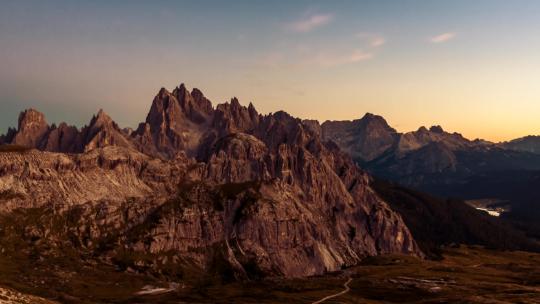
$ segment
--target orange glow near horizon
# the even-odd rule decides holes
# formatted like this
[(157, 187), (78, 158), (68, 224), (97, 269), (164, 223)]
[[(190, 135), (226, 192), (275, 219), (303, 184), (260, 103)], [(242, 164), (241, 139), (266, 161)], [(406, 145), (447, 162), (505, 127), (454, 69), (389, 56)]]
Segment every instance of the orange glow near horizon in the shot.
[(17, 113), (30, 106), (44, 112), (51, 123), (63, 121), (82, 127), (98, 109), (103, 108), (122, 126), (133, 127), (144, 120), (153, 97), (162, 86), (171, 89), (180, 83), (199, 88), (217, 105), (237, 95), (243, 105), (253, 102), (261, 114), (283, 110), (297, 117), (323, 120), (349, 120), (361, 118), (368, 111), (382, 116), (398, 131), (412, 131), (421, 126), (440, 125), (449, 132), (458, 132), (471, 139), (480, 138), (496, 142), (540, 133), (540, 28), (539, 24), (540, 2), (525, 1), (520, 4), (503, 0), (455, 1), (422, 3), (386, 1), (347, 1), (336, 3), (331, 1), (289, 2), (231, 1), (209, 5), (194, 1), (155, 3), (96, 3), (58, 0), (51, 3), (15, 1), (2, 4), (0, 12), (0, 133), (17, 124)]

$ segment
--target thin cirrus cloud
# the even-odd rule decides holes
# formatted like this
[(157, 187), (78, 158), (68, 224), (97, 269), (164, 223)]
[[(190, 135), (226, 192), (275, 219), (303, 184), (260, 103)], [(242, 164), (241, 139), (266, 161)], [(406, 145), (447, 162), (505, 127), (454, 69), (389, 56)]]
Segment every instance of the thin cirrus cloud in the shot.
[(257, 65), (267, 68), (278, 68), (282, 67), (291, 68), (304, 68), (309, 67), (328, 68), (357, 63), (371, 59), (374, 55), (373, 53), (364, 51), (360, 49), (353, 50), (348, 52), (341, 52), (321, 51), (317, 52), (311, 49), (300, 52), (295, 52), (287, 54), (282, 52), (272, 52), (264, 55), (257, 60)]
[(300, 33), (305, 33), (328, 24), (333, 20), (334, 16), (333, 14), (309, 14), (309, 15), (291, 23), (287, 24), (287, 29), (293, 32)]
[(443, 33), (430, 38), (430, 42), (433, 43), (443, 43), (448, 41), (451, 40), (456, 37), (457, 34), (453, 32), (445, 32), (447, 33)]
[[(361, 40), (360, 45), (347, 47), (346, 44), (340, 46), (334, 44), (330, 46), (321, 47), (317, 47), (304, 44), (282, 48), (279, 51), (269, 52), (256, 59), (255, 63), (260, 66), (268, 68), (277, 68), (284, 67), (291, 68), (320, 67), (325, 68), (341, 66), (349, 64), (353, 64), (372, 59), (379, 48), (387, 42), (385, 38), (378, 34), (366, 32), (362, 32), (355, 35), (354, 37)], [(304, 33), (309, 32), (326, 25), (333, 21), (334, 14), (308, 13), (303, 17), (293, 22), (285, 24), (285, 30), (296, 33)]]
[(370, 45), (372, 47), (378, 47), (384, 45), (386, 43), (386, 39), (382, 37), (376, 37), (371, 40)]
[(387, 42), (385, 38), (379, 35), (370, 33), (362, 32), (355, 35), (356, 37), (357, 38), (367, 42), (368, 45), (373, 48), (379, 47), (383, 45)]
[(337, 54), (320, 53), (307, 59), (303, 64), (307, 66), (332, 67), (340, 66), (342, 65), (356, 63), (367, 60), (371, 59), (374, 54), (360, 50), (355, 50), (349, 53)]

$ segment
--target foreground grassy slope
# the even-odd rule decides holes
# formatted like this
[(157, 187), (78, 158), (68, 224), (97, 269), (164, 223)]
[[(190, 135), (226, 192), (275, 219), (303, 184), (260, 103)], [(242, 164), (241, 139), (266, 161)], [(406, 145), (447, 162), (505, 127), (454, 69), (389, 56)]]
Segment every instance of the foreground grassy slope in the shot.
[(515, 250), (540, 251), (540, 245), (537, 240), (527, 237), (525, 233), (514, 228), (508, 221), (488, 215), (484, 212), (477, 210), (460, 200), (454, 199), (442, 199), (414, 190), (406, 188), (394, 183), (377, 180), (371, 184), (377, 193), (396, 211), (401, 215), (421, 248), (427, 255), (433, 258), (440, 258), (440, 246), (456, 244), (482, 245), (493, 249), (506, 250)]
[[(21, 291), (54, 299), (62, 303), (288, 303), (311, 303), (329, 295), (342, 291), (344, 282), (351, 278), (349, 292), (324, 303), (540, 303), (540, 254), (524, 252), (497, 251), (474, 247), (463, 247), (457, 248), (448, 248), (443, 251), (443, 260), (420, 260), (409, 256), (383, 256), (366, 259), (362, 265), (326, 276), (291, 280), (270, 279), (259, 281), (222, 283), (210, 277), (189, 281), (177, 281), (173, 283), (160, 276), (147, 276), (123, 271), (111, 266), (94, 264), (88, 260), (78, 267), (72, 269), (65, 263), (52, 263), (38, 260), (13, 260), (0, 254), (0, 286), (6, 286)], [(136, 295), (147, 285), (165, 288), (164, 294)]]

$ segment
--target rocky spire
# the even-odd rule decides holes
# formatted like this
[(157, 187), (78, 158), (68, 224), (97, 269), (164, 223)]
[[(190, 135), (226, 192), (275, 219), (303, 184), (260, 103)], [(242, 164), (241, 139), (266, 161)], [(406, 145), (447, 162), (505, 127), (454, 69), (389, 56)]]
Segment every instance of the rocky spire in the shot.
[(193, 98), (198, 109), (203, 113), (208, 114), (206, 115), (211, 115), (213, 111), (212, 103), (208, 100), (200, 90), (196, 88), (194, 88), (191, 93), (191, 95)]
[(199, 90), (193, 90), (195, 97), (188, 91), (183, 83), (170, 93), (166, 89), (162, 88), (155, 97), (150, 110), (147, 116), (146, 123), (140, 126), (131, 136), (135, 141), (136, 145), (141, 147), (142, 150), (148, 151), (148, 143), (151, 139), (155, 148), (149, 149), (159, 154), (170, 157), (181, 151), (191, 151), (196, 149), (200, 138), (204, 132), (207, 126), (213, 111), (211, 104)]
[(431, 132), (440, 134), (444, 133), (444, 132), (443, 128), (439, 125), (433, 125), (435, 126), (431, 126), (429, 130)]
[(82, 132), (84, 151), (89, 151), (94, 149), (112, 145), (126, 147), (130, 148), (133, 147), (127, 136), (125, 136), (123, 132), (116, 123), (112, 120), (110, 116), (100, 109), (98, 113), (94, 115), (88, 126), (84, 128)]
[(107, 113), (105, 113), (103, 109), (100, 109), (96, 115), (94, 115), (89, 125), (90, 129), (94, 129), (95, 130), (106, 127), (114, 127), (116, 124)]
[(47, 151), (57, 152), (72, 153), (82, 152), (83, 150), (82, 143), (79, 130), (74, 126), (69, 126), (63, 122), (56, 127), (52, 127), (43, 144), (43, 149)]
[(49, 130), (49, 127), (47, 123), (43, 114), (33, 109), (28, 109), (20, 114), (18, 122), (18, 129), (11, 142), (13, 144), (19, 145), (32, 148), (39, 148), (42, 140)]
[(253, 105), (247, 108), (241, 105), (238, 98), (234, 97), (229, 101), (231, 102), (218, 105), (214, 117), (212, 124), (216, 129), (228, 132), (249, 132), (256, 128), (260, 120), (259, 116)]
[(189, 119), (195, 123), (200, 124), (205, 123), (209, 118), (213, 111), (211, 103), (208, 99), (206, 99), (201, 91), (197, 89), (193, 89), (191, 94), (187, 89), (183, 83), (181, 85), (173, 90), (172, 95), (175, 96), (178, 101), (180, 106), (188, 119)]

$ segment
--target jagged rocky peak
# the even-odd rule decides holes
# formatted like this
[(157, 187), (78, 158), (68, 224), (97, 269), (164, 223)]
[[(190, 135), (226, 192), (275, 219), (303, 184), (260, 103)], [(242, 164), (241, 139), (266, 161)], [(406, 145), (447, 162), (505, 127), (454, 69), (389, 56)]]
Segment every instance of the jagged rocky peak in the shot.
[(350, 121), (327, 121), (322, 125), (323, 137), (326, 140), (332, 140), (342, 149), (349, 153), (353, 158), (363, 161), (370, 161), (376, 158), (393, 146), (396, 141), (397, 133), (395, 129), (391, 128), (382, 116), (366, 113), (361, 119)]
[(146, 119), (146, 122), (155, 128), (158, 128), (165, 122), (166, 116), (175, 116), (180, 114), (179, 104), (174, 96), (165, 88), (161, 88), (157, 94), (154, 98), (149, 112)]
[(359, 120), (365, 123), (369, 123), (378, 124), (383, 127), (386, 128), (392, 129), (393, 130), (394, 129), (390, 127), (387, 122), (382, 116), (374, 114), (368, 112)]
[(16, 135), (17, 131), (15, 128), (12, 128), (10, 127), (5, 135), (1, 135), (3, 136), (2, 144), (11, 144), (15, 135)]
[(431, 143), (440, 142), (445, 144), (450, 150), (456, 150), (474, 146), (478, 144), (465, 138), (460, 133), (449, 133), (443, 130), (442, 126), (436, 125), (428, 129), (423, 126), (416, 131), (403, 134), (398, 145), (398, 152), (402, 153), (418, 149)]
[(181, 85), (177, 87), (173, 90), (172, 95), (176, 97), (183, 111), (189, 119), (196, 123), (203, 123), (207, 121), (213, 110), (211, 102), (207, 99), (201, 91), (197, 89), (193, 89), (191, 94), (187, 89), (183, 82)]
[[(11, 174), (19, 184), (9, 184), (13, 191), (24, 194), (13, 199), (10, 206), (28, 208), (53, 204), (59, 196), (72, 207), (107, 204), (107, 208), (88, 209), (87, 213), (72, 225), (76, 240), (91, 240), (93, 245), (112, 235), (116, 237), (105, 254), (96, 247), (96, 254), (109, 256), (114, 263), (124, 252), (133, 257), (152, 256), (146, 261), (134, 261), (127, 266), (133, 269), (159, 270), (165, 257), (178, 262), (177, 267), (183, 267), (182, 261), (190, 261), (188, 267), (209, 271), (211, 265), (223, 263), (241, 273), (256, 266), (264, 275), (307, 276), (321, 274), (357, 264), (364, 256), (388, 253), (422, 255), (410, 232), (399, 215), (394, 212), (370, 188), (369, 177), (356, 166), (349, 157), (331, 144), (323, 145), (316, 129), (317, 123), (307, 123), (282, 111), (263, 116), (258, 113), (253, 105), (242, 106), (236, 97), (212, 110), (199, 90), (189, 91), (182, 85), (171, 93), (162, 88), (155, 97), (147, 119), (130, 137), (101, 110), (71, 143), (85, 153), (68, 155), (36, 152), (31, 158), (26, 155), (0, 155), (0, 175)], [(92, 233), (78, 227), (89, 227), (97, 217), (106, 221), (105, 230), (95, 229)], [(373, 131), (360, 132), (362, 141), (370, 141)], [(70, 131), (70, 127), (59, 125), (55, 139), (62, 138), (59, 130)], [(194, 118), (198, 115), (208, 114), (209, 121)], [(355, 137), (359, 122), (355, 121), (351, 129)], [(55, 237), (40, 235), (45, 242)], [(202, 148), (206, 152), (198, 157)]]
[(322, 128), (318, 120), (310, 119), (304, 119), (303, 121), (302, 119), (302, 124), (309, 130), (314, 134), (315, 134), (319, 137), (323, 136), (322, 135)]
[(445, 132), (444, 131), (443, 128), (439, 125), (433, 125), (435, 126), (430, 127), (429, 131), (435, 133), (441, 134)]
[(427, 128), (425, 126), (421, 126), (421, 128), (420, 126), (416, 132), (419, 133), (425, 133), (429, 132)]
[(210, 102), (199, 90), (193, 90), (194, 96), (186, 89), (185, 85), (182, 84), (175, 88), (172, 93), (163, 88), (158, 93), (153, 100), (152, 105), (146, 119), (146, 124), (139, 124), (139, 127), (130, 137), (138, 148), (145, 153), (156, 156), (173, 157), (180, 151), (184, 151), (191, 155), (196, 155), (201, 138), (207, 130), (211, 120), (214, 111)]
[(46, 122), (44, 114), (32, 108), (30, 108), (20, 113), (18, 121), (18, 129), (21, 130), (31, 127), (34, 125), (38, 125), (42, 126), (43, 125), (47, 126), (47, 122)]
[(57, 127), (52, 127), (44, 142), (42, 149), (47, 151), (58, 152), (67, 152), (71, 153), (76, 152), (82, 152), (82, 142), (80, 137), (80, 133), (76, 126), (68, 126), (65, 122), (61, 122)]
[(120, 128), (108, 114), (102, 109), (100, 109), (97, 114), (94, 115), (89, 123), (84, 129), (86, 137), (93, 137), (96, 133), (101, 132), (122, 132)]
[(100, 109), (96, 115), (94, 115), (89, 125), (90, 128), (103, 128), (101, 127), (112, 126), (110, 127), (116, 126), (116, 124), (108, 114), (102, 109)]
[(189, 92), (183, 83), (174, 89), (172, 93), (162, 87), (153, 100), (152, 105), (146, 120), (155, 130), (163, 127), (178, 130), (187, 125), (187, 123), (202, 124), (207, 122), (213, 113), (213, 108), (211, 103), (199, 89), (193, 89), (192, 93)]
[(133, 148), (133, 145), (128, 138), (112, 118), (102, 109), (100, 109), (97, 114), (93, 116), (88, 126), (82, 130), (82, 140), (84, 147), (84, 152), (90, 151), (97, 148), (102, 148), (108, 146), (119, 146), (127, 148)]
[(20, 114), (18, 122), (18, 129), (13, 138), (11, 142), (13, 144), (24, 146), (32, 148), (38, 148), (43, 138), (47, 133), (49, 131), (49, 127), (45, 119), (44, 114), (34, 109), (28, 109)]
[(398, 133), (394, 128), (390, 127), (386, 120), (382, 116), (376, 115), (370, 113), (366, 113), (363, 118), (359, 119), (359, 127), (364, 129), (373, 134), (372, 136), (380, 135), (384, 136), (388, 136), (389, 134)]
[(192, 100), (192, 97), (190, 93), (187, 89), (184, 83), (182, 83), (174, 89), (172, 93), (173, 95), (177, 97), (181, 104), (184, 104)]
[(252, 132), (257, 126), (261, 118), (254, 107), (250, 102), (250, 106), (246, 107), (241, 105), (237, 97), (233, 97), (229, 102), (220, 104), (216, 107), (216, 111), (213, 119), (212, 126), (218, 130), (218, 132), (224, 132), (228, 133), (233, 132)]
[(205, 113), (209, 115), (213, 113), (213, 107), (211, 101), (205, 97), (203, 93), (199, 89), (195, 88), (193, 88), (191, 94), (195, 102), (195, 103), (198, 107), (198, 109)]
[(178, 130), (181, 128), (182, 123), (186, 121), (186, 118), (181, 107), (176, 97), (163, 87), (155, 97), (152, 103), (152, 105), (146, 119), (146, 123), (150, 125), (153, 133), (165, 133), (167, 129)]

